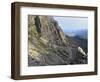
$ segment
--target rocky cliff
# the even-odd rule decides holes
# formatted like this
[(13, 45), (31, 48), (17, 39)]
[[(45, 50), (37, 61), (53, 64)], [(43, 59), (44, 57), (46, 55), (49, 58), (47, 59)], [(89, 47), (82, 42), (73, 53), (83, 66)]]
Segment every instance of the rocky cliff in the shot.
[(59, 65), (76, 64), (82, 64), (87, 63), (87, 55), (82, 54), (79, 50), (79, 44), (78, 46), (77, 42), (71, 40), (67, 35), (65, 36), (64, 32), (62, 30), (59, 26), (59, 25), (56, 20), (54, 20), (52, 16), (40, 16), (32, 15), (28, 15), (28, 65), (31, 66), (38, 66), (55, 65)]

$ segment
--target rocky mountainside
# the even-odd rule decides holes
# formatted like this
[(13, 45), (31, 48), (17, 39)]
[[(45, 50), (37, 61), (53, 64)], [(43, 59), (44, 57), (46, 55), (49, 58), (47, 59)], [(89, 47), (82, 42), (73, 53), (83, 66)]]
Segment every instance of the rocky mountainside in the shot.
[(64, 33), (58, 24), (56, 20), (54, 20), (52, 16), (40, 16), (32, 15), (28, 15), (28, 66), (40, 66), (55, 65), (59, 65), (76, 64), (86, 64), (87, 62), (87, 55), (82, 53), (85, 51), (83, 50), (82, 52), (81, 48), (82, 49), (78, 44), (78, 43), (73, 40), (72, 40), (66, 35)]

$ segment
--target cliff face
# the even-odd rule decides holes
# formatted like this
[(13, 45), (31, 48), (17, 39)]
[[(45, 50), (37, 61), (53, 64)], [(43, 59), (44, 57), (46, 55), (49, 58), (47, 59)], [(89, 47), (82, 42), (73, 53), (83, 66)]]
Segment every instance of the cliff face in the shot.
[(28, 15), (28, 65), (31, 66), (37, 66), (54, 65), (60, 65), (73, 64), (77, 64), (81, 63), (83, 64), (88, 62), (81, 57), (83, 57), (82, 53), (79, 52), (77, 43), (76, 43), (72, 41), (71, 41), (70, 37), (66, 36), (65, 35), (61, 28), (59, 26), (56, 20), (52, 19), (54, 18), (50, 16), (44, 16)]

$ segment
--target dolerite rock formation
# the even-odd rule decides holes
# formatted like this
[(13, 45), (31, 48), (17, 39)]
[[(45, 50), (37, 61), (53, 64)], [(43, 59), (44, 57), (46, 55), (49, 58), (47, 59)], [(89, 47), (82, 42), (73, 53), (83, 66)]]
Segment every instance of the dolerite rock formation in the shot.
[(77, 64), (83, 64), (87, 63), (87, 54), (85, 57), (78, 49), (79, 46), (78, 46), (77, 42), (72, 41), (67, 35), (65, 36), (64, 32), (62, 30), (59, 26), (56, 20), (51, 16), (40, 16), (32, 15), (28, 15), (28, 66), (39, 66), (56, 65), (60, 65)]

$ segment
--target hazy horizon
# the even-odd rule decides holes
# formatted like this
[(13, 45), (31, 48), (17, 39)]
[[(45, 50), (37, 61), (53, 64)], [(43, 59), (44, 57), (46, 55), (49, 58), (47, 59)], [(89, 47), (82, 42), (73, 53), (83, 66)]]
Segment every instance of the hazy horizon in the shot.
[(57, 21), (60, 27), (66, 35), (67, 32), (67, 34), (72, 36), (76, 34), (75, 33), (83, 30), (83, 31), (87, 32), (88, 28), (88, 18), (86, 17), (60, 17), (54, 16), (53, 18)]

